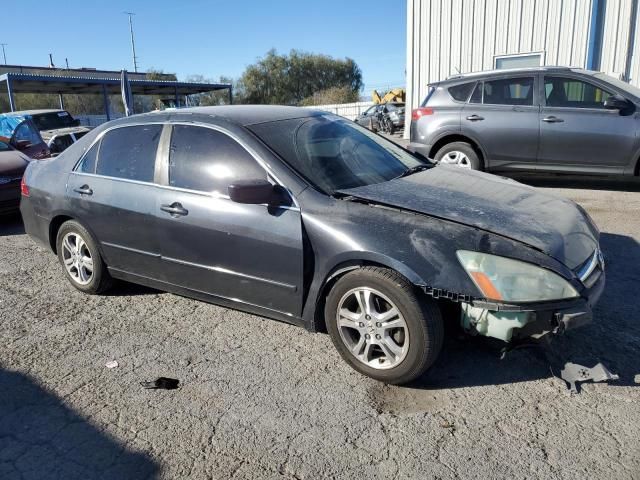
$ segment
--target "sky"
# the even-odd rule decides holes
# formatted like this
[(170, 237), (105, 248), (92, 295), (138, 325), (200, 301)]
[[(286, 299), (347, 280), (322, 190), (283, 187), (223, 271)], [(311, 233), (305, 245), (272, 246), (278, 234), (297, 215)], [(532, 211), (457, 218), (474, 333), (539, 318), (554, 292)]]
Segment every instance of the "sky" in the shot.
[[(400, 0), (217, 0), (91, 1), (83, 0), (45, 1), (21, 0), (7, 3), (3, 8), (0, 43), (6, 43), (7, 63), (48, 67), (48, 54), (52, 53), (56, 67), (63, 67), (67, 57), (70, 67), (91, 67), (110, 70), (133, 69), (127, 11), (136, 12), (133, 18), (136, 48), (140, 72), (152, 68), (176, 74), (181, 81), (193, 73), (217, 80), (220, 75), (238, 78), (247, 67), (272, 48), (283, 54), (293, 49), (330, 55), (337, 58), (351, 57), (361, 67), (365, 87), (361, 95), (370, 96), (373, 88), (383, 90), (389, 87), (404, 86), (406, 52), (406, 0)], [(25, 21), (6, 21), (10, 19), (21, 19)]]

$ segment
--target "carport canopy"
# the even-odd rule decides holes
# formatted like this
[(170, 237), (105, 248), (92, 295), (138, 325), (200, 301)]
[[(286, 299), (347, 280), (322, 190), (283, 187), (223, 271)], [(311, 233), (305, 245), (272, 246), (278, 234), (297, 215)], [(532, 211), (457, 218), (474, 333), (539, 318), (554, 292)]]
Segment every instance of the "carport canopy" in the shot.
[[(0, 76), (0, 92), (5, 90), (8, 94), (11, 111), (16, 111), (14, 93), (50, 93), (59, 94), (61, 101), (61, 108), (64, 108), (62, 101), (62, 94), (102, 94), (104, 99), (105, 113), (108, 119), (110, 119), (108, 96), (114, 94), (121, 94), (121, 78), (93, 78), (73, 76), (14, 73), (7, 73)], [(129, 83), (133, 95), (161, 95), (175, 98), (176, 106), (180, 106), (179, 98), (183, 96), (220, 90), (228, 90), (229, 102), (232, 103), (232, 85), (227, 83), (197, 83), (146, 79), (142, 80), (129, 78)]]

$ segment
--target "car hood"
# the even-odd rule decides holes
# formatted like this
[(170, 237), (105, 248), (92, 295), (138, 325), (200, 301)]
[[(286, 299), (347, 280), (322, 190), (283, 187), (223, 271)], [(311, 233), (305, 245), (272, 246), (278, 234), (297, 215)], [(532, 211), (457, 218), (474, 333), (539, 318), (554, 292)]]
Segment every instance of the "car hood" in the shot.
[(75, 127), (70, 127), (58, 129), (40, 131), (41, 136), (45, 141), (49, 141), (55, 136), (81, 132), (88, 132), (92, 128), (81, 126)]
[(515, 240), (539, 250), (561, 262), (572, 270), (586, 261), (598, 246), (598, 231), (574, 202), (522, 184), (512, 180), (480, 172), (465, 170), (458, 167), (438, 166), (422, 172), (378, 184), (341, 190), (337, 193), (355, 197), (374, 203), (390, 206), (455, 222), (477, 228)]

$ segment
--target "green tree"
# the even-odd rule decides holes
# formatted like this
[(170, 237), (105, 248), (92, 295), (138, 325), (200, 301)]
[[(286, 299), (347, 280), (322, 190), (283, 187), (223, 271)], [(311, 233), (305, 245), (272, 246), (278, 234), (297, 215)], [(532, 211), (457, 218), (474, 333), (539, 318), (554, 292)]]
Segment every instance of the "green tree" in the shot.
[(273, 49), (254, 64), (247, 67), (238, 84), (238, 102), (246, 103), (299, 105), (319, 92), (334, 89), (342, 89), (351, 93), (350, 98), (357, 98), (363, 86), (361, 70), (351, 58), (336, 59), (326, 55), (314, 54), (293, 50), (287, 55), (280, 55)]

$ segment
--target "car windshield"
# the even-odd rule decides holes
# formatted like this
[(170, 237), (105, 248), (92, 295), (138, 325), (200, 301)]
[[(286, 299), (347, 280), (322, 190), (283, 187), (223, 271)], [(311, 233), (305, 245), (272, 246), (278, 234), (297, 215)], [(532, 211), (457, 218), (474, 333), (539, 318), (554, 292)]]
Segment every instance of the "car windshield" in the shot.
[(640, 100), (640, 88), (634, 86), (628, 83), (611, 76), (607, 75), (603, 73), (599, 73), (594, 76), (613, 85), (618, 88), (627, 92), (635, 97)]
[(74, 121), (71, 115), (65, 111), (58, 112), (31, 115), (34, 123), (40, 131), (66, 128), (74, 126)]
[(287, 162), (290, 166), (317, 188), (330, 195), (340, 190), (384, 182), (396, 178), (417, 167), (430, 165), (407, 152), (393, 143), (343, 118), (331, 115), (316, 116), (264, 123), (248, 126), (256, 135)]

